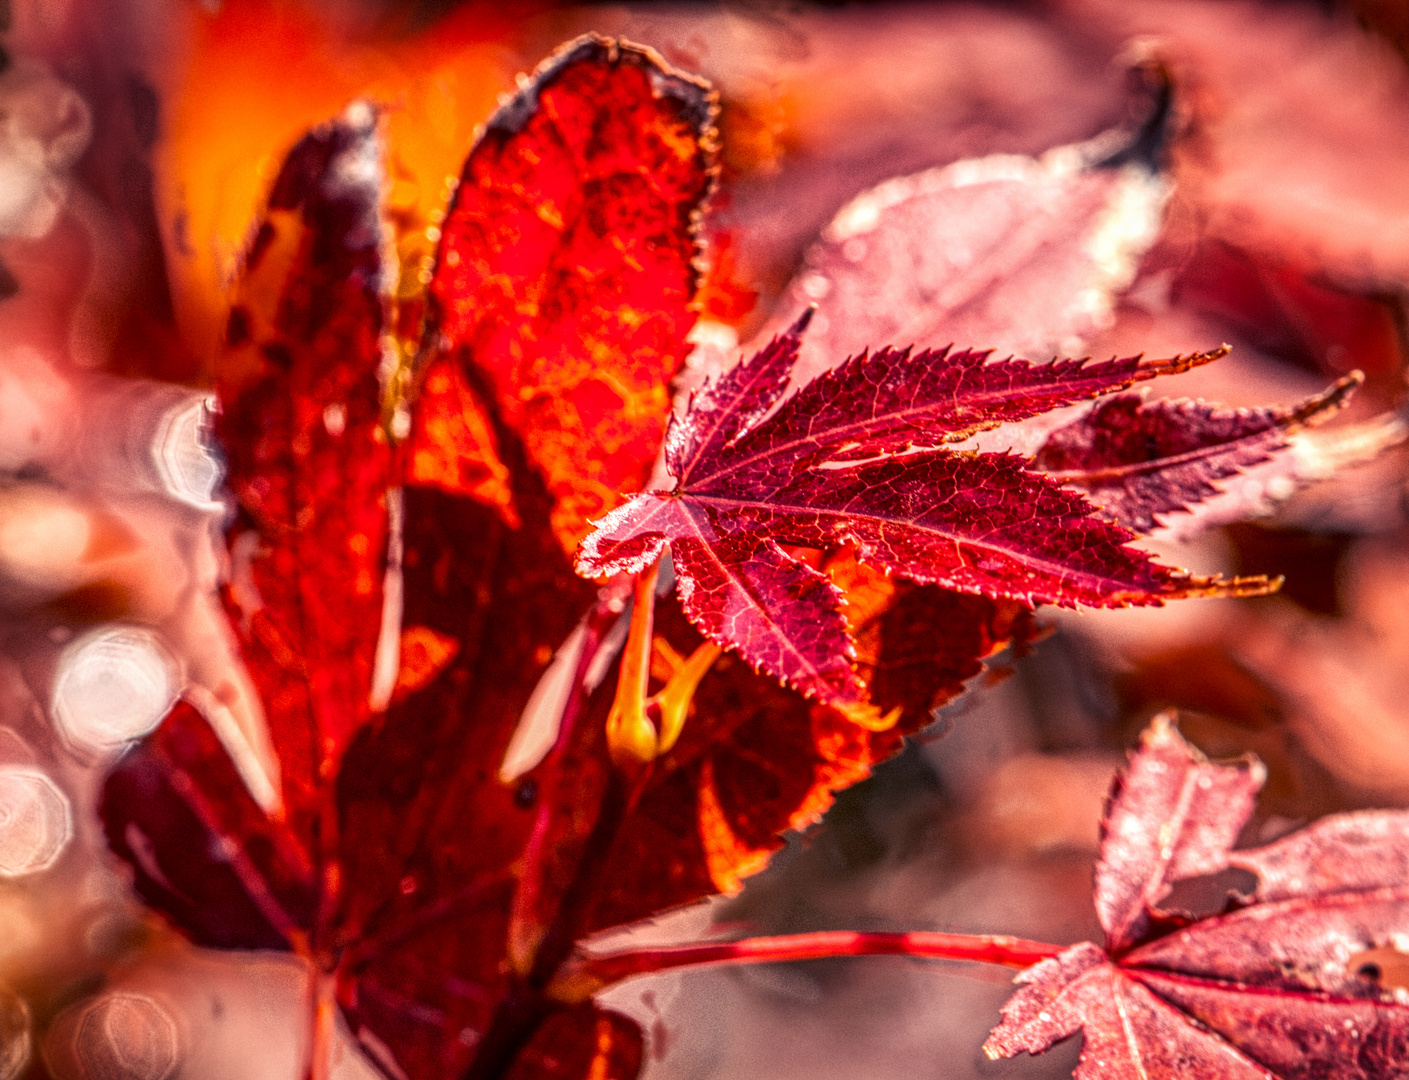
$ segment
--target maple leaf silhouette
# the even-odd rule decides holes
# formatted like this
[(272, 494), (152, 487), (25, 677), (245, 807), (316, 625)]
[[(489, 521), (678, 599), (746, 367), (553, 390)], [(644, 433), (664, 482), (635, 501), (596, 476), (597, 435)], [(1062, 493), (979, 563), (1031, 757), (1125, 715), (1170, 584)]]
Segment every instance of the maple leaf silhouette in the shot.
[[(1114, 789), (1106, 817), (1095, 887), (1096, 910), (1108, 938), (1104, 949), (1084, 942), (1026, 970), (984, 1049), (992, 1058), (1039, 1052), (1081, 1029), (1086, 1038), (1075, 1074), (1077, 1080), (1175, 1075), (1270, 1078), (1400, 1075), (1409, 1063), (1409, 1008), (1401, 990), (1378, 981), (1374, 949), (1394, 950), (1409, 914), (1409, 813), (1382, 811), (1335, 815), (1260, 849), (1229, 850), (1249, 817), (1266, 772), (1253, 758), (1232, 766), (1210, 763), (1184, 741), (1168, 717), (1157, 718)], [(1160, 909), (1174, 882), (1233, 868), (1251, 871), (1259, 880), (1252, 896), (1235, 896), (1227, 909), (1196, 921)]]
[(1223, 350), (1153, 362), (1137, 357), (1100, 363), (1062, 359), (1042, 366), (968, 350), (880, 350), (854, 357), (781, 402), (809, 317), (805, 314), (790, 331), (695, 395), (685, 416), (673, 418), (666, 437), (666, 462), (676, 488), (638, 495), (603, 519), (580, 547), (576, 567), (586, 577), (639, 572), (670, 546), (684, 609), (705, 635), (809, 696), (836, 702), (860, 701), (865, 691), (850, 667), (851, 650), (839, 592), (826, 577), (784, 552), (780, 543), (826, 549), (853, 545), (860, 559), (911, 579), (987, 596), (1062, 605), (1125, 606), (1200, 594), (1264, 592), (1269, 583), (1195, 578), (1159, 565), (1127, 544), (1136, 534), (1098, 517), (1091, 503), (1031, 470), (1016, 454), (950, 452), (943, 446), (1005, 421), (1015, 421), (1217, 358)]

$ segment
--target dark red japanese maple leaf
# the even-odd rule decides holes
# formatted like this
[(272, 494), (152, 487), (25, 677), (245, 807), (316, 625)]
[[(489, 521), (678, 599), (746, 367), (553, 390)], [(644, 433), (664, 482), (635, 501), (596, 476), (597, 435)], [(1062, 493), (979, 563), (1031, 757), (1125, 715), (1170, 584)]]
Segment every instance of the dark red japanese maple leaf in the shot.
[[(634, 1075), (641, 1046), (636, 1025), (601, 1010), (548, 1000), (542, 985), (579, 935), (594, 928), (586, 873), (537, 885), (532, 906), (514, 898), (545, 856), (524, 855), (534, 842), (560, 843), (562, 805), (543, 798), (557, 763), (509, 784), (498, 778), (507, 747), (535, 685), (597, 590), (573, 573), (566, 553), (585, 480), (601, 476), (615, 489), (644, 481), (665, 424), (668, 381), (687, 351), (699, 208), (713, 186), (713, 95), (646, 50), (590, 37), (560, 52), (485, 126), (444, 224), (420, 397), (406, 444), (392, 448), (401, 407), (384, 365), (384, 335), (406, 317), (387, 308), (378, 118), (363, 104), (307, 136), (287, 157), (245, 261), (216, 375), (223, 408), (219, 428), (241, 514), (231, 532), (230, 618), (269, 719), (281, 772), (276, 791), (257, 805), (205, 719), (184, 703), (108, 781), (103, 812), (112, 847), (136, 867), (138, 890), (198, 942), (226, 947), (295, 949), (317, 971), (319, 1047), (327, 1048), (336, 1012), (390, 1076), (457, 1077), (465, 1073), (535, 1075)], [(647, 859), (661, 885), (618, 895), (615, 922), (709, 890), (703, 865), (679, 897)], [(633, 344), (605, 384), (599, 351), (608, 340)], [(589, 623), (594, 639), (616, 618), (606, 607)], [(642, 402), (602, 396), (635, 385)], [(524, 362), (525, 341), (539, 342), (536, 368)], [(541, 348), (556, 333), (560, 353)]]
[(809, 317), (805, 315), (787, 334), (695, 395), (685, 416), (674, 418), (666, 436), (666, 461), (675, 489), (638, 495), (603, 519), (578, 552), (577, 569), (589, 577), (639, 572), (670, 548), (684, 610), (708, 638), (738, 650), (752, 665), (825, 702), (859, 702), (865, 692), (854, 672), (841, 594), (825, 576), (786, 553), (780, 543), (827, 550), (852, 546), (861, 560), (914, 580), (1031, 604), (1125, 606), (1201, 594), (1261, 591), (1268, 583), (1194, 578), (1162, 566), (1128, 544), (1136, 534), (1100, 518), (1090, 502), (1029, 469), (1027, 460), (1012, 454), (951, 452), (944, 444), (962, 441), (980, 429), (1022, 419), (1217, 358), (1223, 351), (1149, 362), (1137, 357), (1100, 363), (1067, 360), (1038, 365), (972, 351), (883, 349), (850, 359), (782, 401)]
[[(1252, 758), (1233, 765), (1212, 764), (1186, 743), (1168, 718), (1158, 718), (1115, 787), (1106, 816), (1095, 886), (1096, 909), (1107, 936), (1105, 948), (1083, 942), (1021, 973), (1018, 990), (984, 1048), (991, 1058), (1039, 1052), (1080, 1030), (1086, 1038), (1075, 1075), (1080, 1079), (1167, 1076), (1247, 1078), (1390, 1077), (1409, 1071), (1409, 1002), (1402, 987), (1381, 982), (1376, 949), (1395, 954), (1409, 925), (1409, 813), (1382, 811), (1335, 815), (1261, 849), (1230, 850), (1250, 815), (1266, 771)], [(1174, 883), (1233, 868), (1251, 871), (1259, 878), (1252, 896), (1232, 895), (1225, 910), (1196, 921), (1161, 907)]]

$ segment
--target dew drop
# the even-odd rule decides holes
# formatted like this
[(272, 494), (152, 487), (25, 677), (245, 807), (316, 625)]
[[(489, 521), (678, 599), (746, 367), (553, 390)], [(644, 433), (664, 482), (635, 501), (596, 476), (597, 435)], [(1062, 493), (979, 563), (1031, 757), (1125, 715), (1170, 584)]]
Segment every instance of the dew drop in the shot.
[(33, 873), (47, 869), (56, 861), (72, 836), (72, 814), (68, 799), (48, 777), (39, 772), (24, 768), (0, 767), (0, 875), (12, 877)]
[(168, 409), (157, 422), (151, 445), (151, 454), (159, 479), (168, 494), (189, 505), (204, 509), (213, 509), (220, 505), (214, 498), (222, 478), (223, 466), (211, 433), (211, 416), (214, 398), (202, 397), (183, 401)]
[(114, 992), (98, 998), (85, 1009), (74, 1030), (72, 1047), (87, 1080), (165, 1080), (175, 1071), (180, 1055), (180, 1040), (177, 1025), (166, 1009), (148, 996), (125, 992)]
[(23, 999), (7, 988), (0, 987), (0, 1080), (14, 1080), (21, 1075), (29, 1061), (32, 1049), (32, 1039), (29, 1010)]
[(109, 627), (84, 636), (69, 645), (61, 656), (53, 690), (52, 713), (62, 736), (78, 751), (91, 754), (109, 754), (152, 731), (169, 709), (177, 694), (177, 674), (172, 659), (154, 633), (139, 627)]

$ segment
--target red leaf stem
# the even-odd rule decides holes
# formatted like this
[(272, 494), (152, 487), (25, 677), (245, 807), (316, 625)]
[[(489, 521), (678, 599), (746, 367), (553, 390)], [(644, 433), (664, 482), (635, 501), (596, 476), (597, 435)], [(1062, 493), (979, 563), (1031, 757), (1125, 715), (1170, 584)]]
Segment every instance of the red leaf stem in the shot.
[(1065, 946), (1001, 935), (977, 935), (937, 932), (888, 932), (822, 931), (798, 934), (758, 937), (717, 943), (663, 947), (581, 959), (560, 981), (554, 996), (573, 998), (578, 994), (589, 994), (627, 978), (679, 968), (710, 965), (770, 963), (862, 955), (898, 955), (919, 958), (979, 962), (1022, 968), (1060, 954)]

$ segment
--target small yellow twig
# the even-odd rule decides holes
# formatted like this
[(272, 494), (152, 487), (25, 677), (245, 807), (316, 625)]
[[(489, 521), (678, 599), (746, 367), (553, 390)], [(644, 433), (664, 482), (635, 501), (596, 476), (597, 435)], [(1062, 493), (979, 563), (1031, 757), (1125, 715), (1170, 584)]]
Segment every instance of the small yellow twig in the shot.
[(682, 660), (671, 648), (668, 654), (663, 652), (670, 647), (662, 640), (656, 639), (656, 647), (668, 664), (673, 657), (675, 667), (662, 690), (647, 702), (647, 710), (654, 708), (659, 715), (658, 754), (664, 754), (674, 746), (683, 727), (691, 701), (700, 681), (710, 669), (723, 650), (709, 640), (698, 646), (688, 658)]
[(659, 753), (657, 732), (646, 713), (646, 697), (650, 668), (655, 590), (660, 567), (657, 560), (636, 579), (630, 627), (620, 666), (615, 698), (606, 722), (606, 738), (613, 761), (622, 766), (644, 764), (653, 760)]

